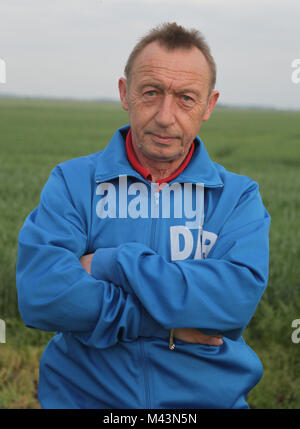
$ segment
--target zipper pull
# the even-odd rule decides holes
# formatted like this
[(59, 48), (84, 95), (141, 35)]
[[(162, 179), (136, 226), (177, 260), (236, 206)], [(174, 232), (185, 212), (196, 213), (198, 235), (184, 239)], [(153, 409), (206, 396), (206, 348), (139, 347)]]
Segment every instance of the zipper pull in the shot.
[(174, 329), (172, 329), (170, 330), (169, 341), (169, 348), (170, 350), (174, 350), (175, 348), (174, 340), (173, 335), (173, 333)]

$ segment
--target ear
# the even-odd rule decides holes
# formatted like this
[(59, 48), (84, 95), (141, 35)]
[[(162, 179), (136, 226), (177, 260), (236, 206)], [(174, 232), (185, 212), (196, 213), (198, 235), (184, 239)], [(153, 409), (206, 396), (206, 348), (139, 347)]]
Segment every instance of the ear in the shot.
[(207, 121), (210, 117), (218, 99), (220, 94), (219, 91), (215, 90), (213, 91), (212, 91), (209, 97), (209, 99), (207, 107), (202, 120), (205, 121)]
[(118, 84), (120, 98), (122, 106), (124, 110), (128, 111), (127, 94), (127, 80), (124, 78), (120, 78)]

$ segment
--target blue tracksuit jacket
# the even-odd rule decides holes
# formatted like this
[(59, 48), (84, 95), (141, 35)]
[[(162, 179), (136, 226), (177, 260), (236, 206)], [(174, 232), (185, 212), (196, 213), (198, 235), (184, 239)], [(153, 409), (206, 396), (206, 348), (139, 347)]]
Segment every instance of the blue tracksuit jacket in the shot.
[[(127, 159), (124, 141), (129, 125), (118, 130), (104, 151), (65, 162), (54, 168), (41, 194), (40, 204), (27, 218), (20, 232), (17, 267), (17, 287), (20, 313), (27, 326), (56, 333), (45, 349), (40, 364), (39, 399), (43, 408), (117, 408), (122, 409), (249, 408), (245, 397), (262, 376), (262, 365), (254, 351), (246, 344), (241, 335), (249, 322), (266, 287), (268, 274), (268, 238), (270, 218), (262, 203), (257, 184), (247, 177), (231, 173), (211, 161), (201, 140), (195, 138), (195, 151), (189, 164), (175, 179), (159, 191), (154, 183), (147, 182), (132, 167)], [(175, 351), (169, 350), (169, 330), (182, 327), (196, 328), (205, 333), (221, 333), (225, 340), (220, 347), (188, 343), (175, 339)], [(95, 252), (90, 276), (78, 261), (82, 255)]]

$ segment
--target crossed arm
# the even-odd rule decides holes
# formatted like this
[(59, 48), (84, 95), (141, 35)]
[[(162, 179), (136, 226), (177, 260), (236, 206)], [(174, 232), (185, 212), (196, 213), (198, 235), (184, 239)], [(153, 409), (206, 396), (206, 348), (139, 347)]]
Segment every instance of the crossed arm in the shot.
[[(267, 272), (267, 250), (265, 245), (269, 221), (264, 216), (256, 196), (246, 198), (236, 211), (247, 211), (247, 224), (237, 225), (235, 217), (214, 248), (214, 257), (203, 261), (188, 260), (170, 263), (147, 247), (137, 243), (124, 244), (117, 249), (97, 249), (93, 255), (85, 255), (87, 241), (85, 216), (80, 211), (81, 201), (74, 201), (75, 191), (70, 193), (60, 168), (55, 168), (42, 192), (40, 204), (28, 217), (20, 233), (17, 269), (17, 286), (20, 312), (26, 325), (50, 331), (72, 332), (82, 342), (93, 347), (106, 348), (120, 341), (131, 341), (140, 336), (165, 335), (175, 326), (174, 336), (187, 342), (220, 345), (223, 340), (216, 333), (233, 338), (238, 338), (242, 330), (250, 320), (266, 284)], [(92, 260), (99, 270), (90, 276)], [(240, 219), (240, 213), (235, 213), (236, 218)], [(163, 283), (162, 278), (169, 280)], [(142, 262), (147, 258), (147, 264)]]
[[(223, 344), (223, 339), (222, 341), (223, 336), (219, 335), (208, 335), (201, 333), (198, 329), (194, 328), (178, 328), (173, 330), (174, 337), (186, 342), (191, 343), (196, 343), (209, 345), (214, 346), (219, 346)], [(85, 255), (80, 258), (80, 262), (81, 264), (88, 274), (91, 274), (91, 267), (92, 259), (95, 253)]]
[(268, 232), (270, 219), (261, 202), (257, 187), (254, 183), (241, 197), (221, 231), (219, 237), (208, 258), (203, 260), (190, 259), (170, 262), (142, 243), (125, 243), (116, 248), (97, 249), (94, 254), (88, 256), (81, 261), (94, 278), (112, 282), (126, 292), (137, 297), (142, 305), (156, 321), (167, 329), (177, 328), (174, 332), (175, 337), (191, 342), (203, 342), (216, 345), (222, 344), (222, 335), (234, 340), (239, 338), (245, 328), (250, 321), (267, 283), (268, 269)]

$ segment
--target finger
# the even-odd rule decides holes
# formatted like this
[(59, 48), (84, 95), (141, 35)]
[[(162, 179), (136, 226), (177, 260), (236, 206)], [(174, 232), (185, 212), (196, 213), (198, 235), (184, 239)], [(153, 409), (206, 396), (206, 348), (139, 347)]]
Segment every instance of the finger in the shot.
[(212, 339), (211, 337), (211, 342), (210, 344), (214, 346), (219, 346), (223, 344), (223, 340), (221, 338), (213, 337)]
[(204, 336), (206, 337), (201, 337), (198, 342), (201, 344), (203, 344), (215, 346), (219, 346), (223, 344), (223, 342), (222, 338), (215, 336)]

